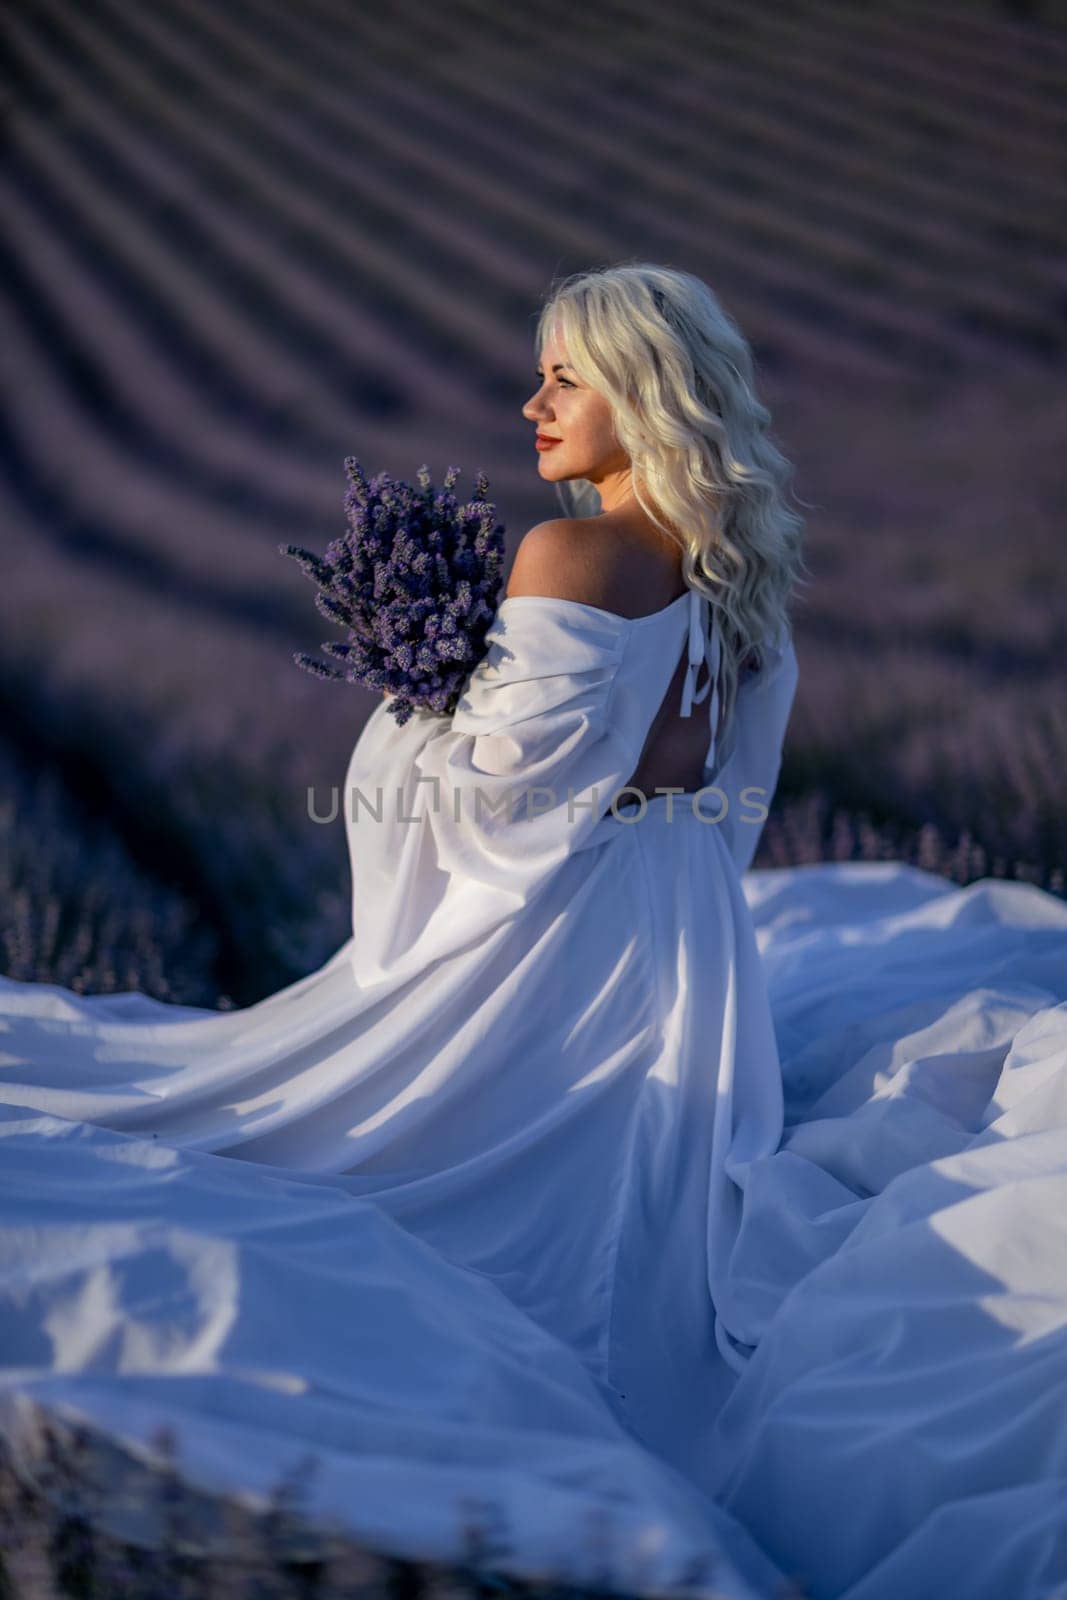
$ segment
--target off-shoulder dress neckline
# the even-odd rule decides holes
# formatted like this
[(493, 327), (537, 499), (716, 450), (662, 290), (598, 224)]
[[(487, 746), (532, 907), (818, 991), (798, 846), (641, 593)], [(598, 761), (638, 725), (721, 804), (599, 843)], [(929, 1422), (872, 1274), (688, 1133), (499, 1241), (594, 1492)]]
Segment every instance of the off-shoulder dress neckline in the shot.
[(672, 612), (692, 595), (695, 591), (688, 587), (683, 593), (668, 605), (654, 612), (633, 618), (627, 618), (606, 609), (587, 603), (555, 596), (531, 595), (506, 596), (498, 605), (498, 611), (505, 605), (513, 605), (517, 602), (531, 602), (568, 607), (593, 614), (626, 627), (632, 627), (657, 621)]

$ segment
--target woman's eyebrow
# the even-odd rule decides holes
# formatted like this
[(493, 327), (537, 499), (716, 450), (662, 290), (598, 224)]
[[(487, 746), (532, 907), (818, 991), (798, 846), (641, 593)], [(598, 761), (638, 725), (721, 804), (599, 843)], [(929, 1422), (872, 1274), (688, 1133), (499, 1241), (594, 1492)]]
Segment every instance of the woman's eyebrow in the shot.
[(557, 363), (552, 368), (553, 372), (565, 371), (566, 370), (575, 371), (575, 369), (567, 364)]

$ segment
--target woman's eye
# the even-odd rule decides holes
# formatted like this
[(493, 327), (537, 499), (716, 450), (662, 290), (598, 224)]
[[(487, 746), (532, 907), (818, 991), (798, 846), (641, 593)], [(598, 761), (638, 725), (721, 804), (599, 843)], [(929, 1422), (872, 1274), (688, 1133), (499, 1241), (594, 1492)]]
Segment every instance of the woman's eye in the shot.
[[(558, 379), (557, 381), (562, 385), (569, 387), (575, 387), (576, 385), (572, 382), (565, 379)], [(543, 376), (541, 372), (537, 372), (535, 375), (539, 384), (543, 381)]]

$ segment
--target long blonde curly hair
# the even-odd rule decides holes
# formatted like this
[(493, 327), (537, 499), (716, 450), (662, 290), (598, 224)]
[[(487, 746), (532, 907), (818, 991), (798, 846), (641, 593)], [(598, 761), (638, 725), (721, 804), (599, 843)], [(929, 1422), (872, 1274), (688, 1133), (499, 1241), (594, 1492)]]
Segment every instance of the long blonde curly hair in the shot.
[[(753, 358), (747, 341), (708, 286), (693, 274), (639, 261), (580, 272), (555, 281), (539, 314), (536, 331), (538, 360), (552, 328), (562, 337), (573, 370), (611, 403), (615, 436), (630, 458), (634, 496), (649, 518), (682, 548), (684, 581), (707, 596), (721, 637), (720, 732), (730, 721), (743, 669), (759, 670), (761, 643), (793, 636), (788, 604), (794, 590), (807, 584), (801, 541), (805, 519), (785, 502), (794, 469), (767, 433), (772, 416), (755, 394)], [(556, 486), (566, 514), (573, 516), (596, 514), (600, 496), (588, 480), (568, 480)]]

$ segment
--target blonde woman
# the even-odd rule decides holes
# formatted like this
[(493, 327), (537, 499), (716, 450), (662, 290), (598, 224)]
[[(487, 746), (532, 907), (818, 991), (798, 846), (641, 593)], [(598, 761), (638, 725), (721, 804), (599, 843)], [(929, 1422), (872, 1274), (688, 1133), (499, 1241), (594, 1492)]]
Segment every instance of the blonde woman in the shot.
[[(772, 441), (745, 340), (705, 283), (670, 267), (636, 262), (575, 275), (554, 286), (538, 324), (536, 388), (522, 408), (542, 481), (556, 485), (566, 515), (537, 524), (522, 539), (487, 647), (451, 720), (419, 711), (400, 728), (379, 704), (353, 750), (344, 787), (353, 894), (353, 935), (320, 970), (256, 1005), (228, 1014), (0, 981), (8, 1209), (9, 1381), (0, 1418), (12, 1434), (18, 1394), (77, 1403), (102, 1431), (143, 1434), (160, 1412), (183, 1431), (187, 1472), (212, 1485), (252, 1487), (315, 1444), (323, 1451), (323, 1499), (359, 1534), (400, 1554), (463, 1556), (461, 1500), (489, 1501), (503, 1523), (506, 1570), (662, 1586), (707, 1565), (719, 1596), (779, 1595), (786, 1573), (864, 1600), (943, 1592), (1031, 1597), (1051, 1558), (1064, 1426), (1048, 1404), (1053, 1312), (1067, 1297), (1051, 1194), (1063, 1164), (1047, 1134), (1056, 1096), (1040, 1096), (996, 1139), (1009, 1053), (1050, 1084), (1065, 1042), (1050, 937), (1064, 943), (1065, 908), (1021, 884), (964, 889), (893, 863), (747, 874), (774, 795), (798, 675), (788, 611), (802, 578), (801, 518), (787, 503), (788, 464)], [(609, 1519), (613, 1557), (588, 1556), (586, 1520)], [(991, 1323), (982, 1297), (1000, 1286), (1005, 1321)], [(1020, 1170), (1050, 1186), (1022, 1198)], [(978, 1211), (954, 1202), (984, 1188)]]

